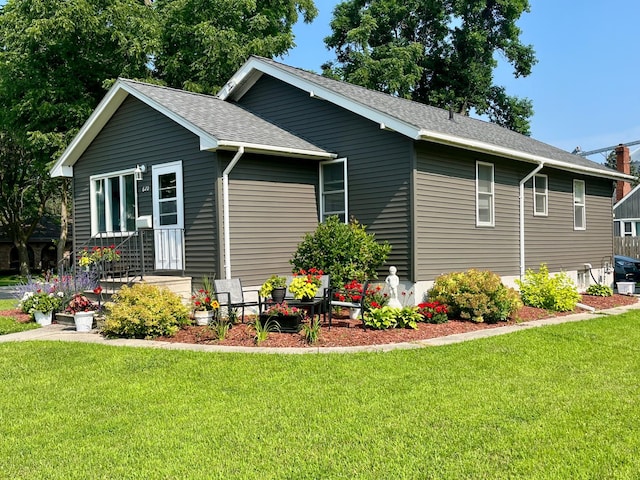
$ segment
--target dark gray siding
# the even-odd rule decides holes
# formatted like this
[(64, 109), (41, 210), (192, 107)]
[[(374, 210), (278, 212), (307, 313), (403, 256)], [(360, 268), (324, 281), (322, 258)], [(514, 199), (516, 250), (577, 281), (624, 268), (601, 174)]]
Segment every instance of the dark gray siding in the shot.
[[(518, 269), (518, 170), (512, 163), (483, 155), (478, 155), (451, 148), (421, 142), (416, 145), (417, 158), (416, 181), (416, 243), (418, 280), (432, 280), (442, 273), (465, 270), (470, 268), (489, 269), (501, 275), (515, 275)], [(495, 164), (495, 227), (476, 227), (476, 160)]]
[[(393, 249), (387, 264), (397, 266), (401, 277), (410, 279), (414, 277), (411, 267), (411, 193), (412, 141), (396, 133), (382, 130), (379, 125), (323, 100), (312, 98), (305, 92), (265, 75), (238, 101), (242, 106), (312, 142), (347, 159), (348, 168), (349, 214), (368, 227), (368, 231), (375, 234), (377, 239), (389, 241)], [(386, 273), (386, 268), (379, 273)]]
[[(526, 183), (525, 196), (526, 268), (537, 269), (542, 262), (547, 263), (550, 270), (582, 270), (585, 263), (590, 263), (595, 268), (601, 267), (604, 260), (609, 261), (613, 251), (612, 192), (612, 181), (574, 174), (557, 170), (544, 168), (540, 173), (548, 175), (549, 191), (547, 217), (533, 216), (533, 204), (532, 181)], [(586, 193), (586, 230), (574, 230), (573, 191), (573, 179), (585, 181)]]
[(229, 175), (230, 215), (231, 271), (233, 277), (240, 277), (245, 285), (259, 285), (272, 274), (290, 275), (292, 267), (289, 261), (305, 233), (315, 230), (318, 222), (317, 204), (318, 166), (316, 162), (305, 160), (258, 156), (245, 154)]
[(635, 190), (631, 193), (626, 197), (625, 196), (624, 202), (617, 206), (614, 211), (615, 217), (616, 220), (627, 219), (640, 219), (640, 190)]
[(210, 275), (216, 272), (218, 267), (218, 254), (216, 246), (218, 241), (215, 202), (216, 194), (217, 162), (215, 153), (199, 151), (199, 138), (133, 97), (129, 96), (74, 166), (74, 214), (76, 242), (82, 245), (90, 236), (90, 217), (89, 176), (131, 168), (144, 163), (148, 169), (142, 181), (137, 183), (138, 215), (152, 215), (151, 166), (181, 160), (183, 164), (184, 189), (186, 274), (197, 279), (203, 275)]
[[(432, 280), (441, 273), (464, 270), (471, 268), (489, 269), (501, 275), (519, 275), (519, 182), (536, 166), (420, 142), (417, 146), (416, 196), (417, 266), (418, 280)], [(532, 180), (525, 185), (525, 235), (526, 267), (536, 269), (544, 262), (553, 271), (582, 269), (584, 262), (600, 267), (602, 259), (612, 255), (611, 182), (590, 177), (585, 177), (551, 169), (543, 169), (540, 173), (547, 174), (549, 182), (549, 215), (545, 217), (533, 217)], [(477, 227), (475, 208), (475, 170), (476, 160), (495, 164), (495, 227)], [(573, 229), (573, 178), (586, 180), (587, 230), (578, 232)]]

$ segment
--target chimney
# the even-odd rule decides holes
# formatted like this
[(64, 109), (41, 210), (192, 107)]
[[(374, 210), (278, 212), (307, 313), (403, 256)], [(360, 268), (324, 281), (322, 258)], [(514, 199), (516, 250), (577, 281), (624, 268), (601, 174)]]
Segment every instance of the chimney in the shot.
[[(621, 144), (615, 148), (616, 158), (616, 167), (619, 172), (630, 175), (630, 152), (628, 147)], [(617, 181), (616, 194), (616, 202), (620, 201), (621, 199), (631, 191), (631, 186), (629, 182), (620, 180), (621, 181)]]

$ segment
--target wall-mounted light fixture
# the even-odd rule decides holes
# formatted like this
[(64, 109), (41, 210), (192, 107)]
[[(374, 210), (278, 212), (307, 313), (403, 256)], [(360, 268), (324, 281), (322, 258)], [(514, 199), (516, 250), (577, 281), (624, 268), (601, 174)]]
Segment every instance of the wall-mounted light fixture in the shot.
[(146, 171), (146, 167), (143, 163), (142, 165), (136, 165), (136, 167), (134, 171), (134, 177), (136, 181), (141, 181), (143, 177), (143, 173), (147, 172)]

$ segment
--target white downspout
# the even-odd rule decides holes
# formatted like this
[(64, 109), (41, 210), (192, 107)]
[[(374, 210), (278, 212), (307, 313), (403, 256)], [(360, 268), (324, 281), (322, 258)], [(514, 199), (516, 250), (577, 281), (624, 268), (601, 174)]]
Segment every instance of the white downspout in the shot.
[(520, 216), (519, 220), (520, 236), (520, 278), (522, 279), (525, 274), (525, 224), (524, 220), (525, 216), (525, 210), (524, 185), (529, 180), (544, 167), (544, 162), (540, 162), (537, 167), (519, 182), (519, 200)]
[(227, 279), (231, 279), (231, 268), (230, 245), (230, 222), (229, 191), (228, 176), (240, 159), (244, 152), (244, 146), (239, 146), (238, 150), (229, 164), (223, 171), (223, 218), (224, 240), (224, 255), (225, 277)]

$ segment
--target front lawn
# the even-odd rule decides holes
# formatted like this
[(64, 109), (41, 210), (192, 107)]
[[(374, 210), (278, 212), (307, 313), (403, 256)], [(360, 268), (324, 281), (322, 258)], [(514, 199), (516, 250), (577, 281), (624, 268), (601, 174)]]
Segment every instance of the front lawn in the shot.
[(523, 331), (508, 335), (442, 347), (384, 353), (301, 355), (221, 354), (52, 342), (0, 343), (0, 471), (3, 478), (414, 478), (634, 478), (640, 470), (640, 354), (640, 312), (634, 311), (622, 315)]
[[(19, 322), (14, 318), (10, 316), (4, 316), (0, 315), (0, 335), (19, 332), (32, 329), (39, 328), (39, 325), (33, 322), (25, 323)], [(16, 300), (6, 299), (0, 301), (0, 312), (15, 309), (17, 302)]]

